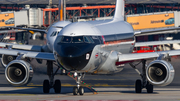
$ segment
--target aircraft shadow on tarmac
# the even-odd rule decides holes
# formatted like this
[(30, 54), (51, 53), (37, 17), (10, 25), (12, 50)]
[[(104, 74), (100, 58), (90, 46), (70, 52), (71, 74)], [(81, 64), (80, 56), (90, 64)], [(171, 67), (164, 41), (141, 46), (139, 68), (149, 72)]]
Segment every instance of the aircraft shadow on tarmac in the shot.
[[(15, 86), (14, 90), (3, 90), (5, 91), (1, 90), (0, 89), (0, 94), (46, 94), (44, 93), (43, 92), (43, 87), (18, 87), (16, 88)], [(73, 87), (62, 87), (61, 89), (61, 93), (59, 94), (65, 94), (72, 93), (73, 89)], [(89, 92), (87, 93), (91, 92), (94, 93), (92, 91), (87, 88), (84, 88), (85, 92)], [(48, 94), (57, 94), (55, 93), (54, 93), (54, 89), (50, 89), (50, 93)]]
[[(43, 88), (41, 87), (18, 87), (16, 88), (17, 87), (13, 88), (15, 90), (5, 90), (7, 91), (0, 90), (0, 94), (42, 94), (46, 95), (47, 94), (43, 93)], [(116, 91), (111, 90), (107, 91), (108, 90), (104, 91), (103, 90), (101, 91), (97, 91), (100, 93), (107, 93), (112, 92), (123, 93), (132, 94), (136, 94), (134, 90), (122, 91), (124, 90), (120, 91), (116, 90)], [(61, 93), (59, 94), (72, 94), (73, 88), (74, 87), (62, 87), (61, 89)], [(88, 88), (84, 87), (85, 93), (94, 93)], [(56, 94), (53, 89), (51, 89), (49, 94)], [(147, 91), (145, 90), (143, 90), (142, 94), (149, 94), (145, 92)], [(159, 91), (152, 93), (154, 94), (160, 94), (157, 92)], [(106, 88), (110, 89), (107, 87), (106, 87)]]

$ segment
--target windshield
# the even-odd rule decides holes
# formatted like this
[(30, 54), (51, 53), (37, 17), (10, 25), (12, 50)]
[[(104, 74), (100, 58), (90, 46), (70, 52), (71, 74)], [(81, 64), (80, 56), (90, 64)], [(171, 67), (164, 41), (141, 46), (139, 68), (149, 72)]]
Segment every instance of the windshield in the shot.
[(62, 37), (58, 39), (58, 44), (59, 42), (64, 43), (94, 43), (93, 39), (91, 37), (87, 36), (77, 36), (73, 37), (67, 36), (60, 36)]
[(79, 36), (77, 37), (72, 37), (73, 41), (72, 39), (72, 43), (83, 43), (84, 41), (83, 40), (83, 36)]
[(70, 43), (72, 39), (71, 40), (72, 37), (65, 36), (67, 37), (63, 37), (62, 42), (63, 43)]

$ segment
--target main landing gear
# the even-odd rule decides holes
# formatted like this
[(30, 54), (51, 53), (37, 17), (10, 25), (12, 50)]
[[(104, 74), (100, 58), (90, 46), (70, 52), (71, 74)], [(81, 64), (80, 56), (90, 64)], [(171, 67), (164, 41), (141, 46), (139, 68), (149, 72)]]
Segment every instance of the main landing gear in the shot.
[(81, 85), (80, 87), (81, 83), (81, 79), (84, 78), (85, 74), (83, 73), (84, 74), (78, 73), (76, 73), (75, 71), (74, 76), (77, 77), (77, 82), (76, 80), (77, 86), (73, 87), (73, 95), (78, 95), (79, 92), (79, 95), (84, 95), (84, 89)]
[(153, 85), (148, 82), (146, 78), (146, 60), (143, 60), (141, 61), (143, 66), (142, 67), (142, 73), (139, 72), (137, 68), (136, 70), (136, 66), (140, 64), (139, 63), (135, 65), (134, 66), (131, 62), (130, 65), (130, 66), (134, 68), (138, 73), (141, 77), (142, 79), (143, 80), (138, 80), (140, 79), (136, 80), (135, 87), (135, 92), (137, 93), (141, 93), (143, 88), (146, 88), (147, 89), (147, 93), (153, 93)]
[(58, 72), (59, 68), (59, 66), (55, 72), (54, 74), (53, 71), (53, 61), (47, 61), (47, 75), (49, 76), (49, 80), (44, 80), (43, 85), (43, 92), (45, 93), (49, 93), (49, 90), (52, 88), (54, 88), (55, 93), (61, 93), (61, 81), (59, 80), (55, 80), (55, 83), (54, 81), (54, 77), (57, 72)]

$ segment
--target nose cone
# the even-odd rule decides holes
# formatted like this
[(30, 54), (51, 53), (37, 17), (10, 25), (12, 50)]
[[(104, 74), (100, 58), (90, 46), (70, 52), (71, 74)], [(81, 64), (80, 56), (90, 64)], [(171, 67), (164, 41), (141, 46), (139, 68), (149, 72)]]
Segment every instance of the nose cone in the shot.
[(61, 49), (60, 53), (58, 54), (62, 57), (77, 57), (82, 54), (79, 53), (81, 53), (81, 49), (77, 47), (73, 46), (62, 46)]
[(85, 60), (84, 56), (79, 56), (77, 57), (59, 57), (58, 61), (59, 59), (59, 61), (63, 66), (64, 67), (68, 70), (80, 70), (84, 68), (87, 64), (87, 62), (89, 61)]
[(66, 69), (69, 70), (80, 70), (84, 68), (87, 64), (89, 62), (91, 51), (92, 53), (92, 49), (88, 49), (84, 47), (87, 47), (83, 45), (76, 46), (72, 45), (60, 45), (56, 51), (58, 54), (57, 58), (59, 63)]

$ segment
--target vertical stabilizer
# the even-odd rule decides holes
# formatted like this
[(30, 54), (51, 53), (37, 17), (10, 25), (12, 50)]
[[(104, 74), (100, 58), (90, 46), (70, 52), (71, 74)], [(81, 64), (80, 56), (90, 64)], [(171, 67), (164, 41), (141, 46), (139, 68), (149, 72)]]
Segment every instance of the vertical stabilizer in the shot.
[(114, 21), (124, 20), (124, 10), (125, 0), (116, 0), (116, 5), (114, 17)]

